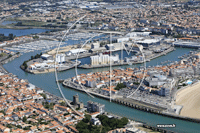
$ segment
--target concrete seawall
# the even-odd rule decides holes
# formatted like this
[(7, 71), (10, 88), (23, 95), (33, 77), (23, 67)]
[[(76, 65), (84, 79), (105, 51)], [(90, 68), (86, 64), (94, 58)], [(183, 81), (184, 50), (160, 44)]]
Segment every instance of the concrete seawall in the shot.
[[(196, 123), (200, 123), (200, 119), (197, 119), (186, 117), (181, 116), (173, 114), (165, 113), (163, 112), (164, 108), (160, 108), (153, 106), (148, 105), (144, 105), (141, 103), (135, 103), (137, 102), (133, 103), (127, 102), (124, 100), (119, 99), (115, 98), (117, 99), (112, 99), (113, 102), (117, 104), (118, 104), (132, 108), (142, 111), (144, 111), (150, 113), (161, 115), (167, 117), (173, 118), (175, 119), (184, 120)], [(63, 86), (72, 89), (86, 93), (83, 89), (80, 89), (72, 86), (65, 83), (66, 81), (66, 79), (63, 83)], [(94, 92), (87, 92), (97, 97), (102, 98), (106, 100), (110, 100), (111, 99), (107, 96), (102, 95)]]

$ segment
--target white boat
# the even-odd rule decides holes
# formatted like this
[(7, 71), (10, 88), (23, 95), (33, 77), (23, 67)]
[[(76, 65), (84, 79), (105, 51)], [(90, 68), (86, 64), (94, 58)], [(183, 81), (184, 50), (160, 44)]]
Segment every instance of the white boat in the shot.
[(133, 63), (129, 62), (128, 65), (133, 65)]

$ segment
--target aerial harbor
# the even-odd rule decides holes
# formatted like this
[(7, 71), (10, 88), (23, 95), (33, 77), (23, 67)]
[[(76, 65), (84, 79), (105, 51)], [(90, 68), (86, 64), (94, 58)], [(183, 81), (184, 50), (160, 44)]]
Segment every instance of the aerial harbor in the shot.
[(196, 133), (200, 132), (200, 104), (200, 0), (171, 1), (121, 0), (45, 0), (41, 1), (35, 0), (5, 0), (0, 2), (0, 132), (5, 133), (120, 133)]

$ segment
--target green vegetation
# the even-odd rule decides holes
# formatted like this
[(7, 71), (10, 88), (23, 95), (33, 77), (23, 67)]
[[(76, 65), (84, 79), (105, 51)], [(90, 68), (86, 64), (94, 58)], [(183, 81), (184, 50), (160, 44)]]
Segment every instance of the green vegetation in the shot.
[(91, 115), (86, 114), (84, 119), (82, 120), (85, 124), (86, 123), (90, 122), (91, 118)]
[(43, 103), (44, 108), (48, 109), (53, 110), (53, 108), (55, 104), (54, 103), (50, 103), (46, 102), (44, 103), (43, 101), (42, 105)]
[(0, 53), (0, 57), (3, 57), (9, 55), (5, 53)]
[(7, 36), (3, 35), (5, 34), (0, 34), (0, 42), (11, 40), (13, 40), (16, 36), (15, 37), (12, 33)]
[(61, 106), (65, 106), (65, 102), (63, 100), (60, 104)]
[(40, 95), (45, 99), (47, 99), (46, 94), (42, 93)]
[(122, 83), (118, 83), (116, 87), (113, 89), (118, 90), (119, 90), (126, 87), (127, 86)]
[(27, 69), (28, 66), (27, 63), (28, 62), (31, 60), (36, 59), (41, 57), (42, 53), (41, 51), (41, 53), (34, 56), (31, 56), (31, 59), (28, 60), (23, 62), (22, 67), (23, 65), (24, 69)]
[(23, 128), (19, 125), (15, 126), (20, 129)]
[(139, 85), (141, 83), (135, 82), (132, 84)]
[(102, 125), (101, 126), (93, 125), (92, 124), (90, 121), (91, 120), (91, 116), (89, 115), (85, 115), (85, 118), (81, 121), (78, 123), (76, 127), (79, 132), (82, 133), (103, 133), (108, 132), (108, 131), (113, 129), (120, 128), (124, 127), (128, 122), (128, 119), (124, 117), (120, 119), (114, 118), (109, 119), (111, 118), (109, 118), (105, 115), (100, 115), (96, 117), (99, 118), (100, 121)]
[(6, 115), (5, 111), (3, 110), (1, 110), (0, 113), (4, 113), (2, 114)]
[(187, 86), (187, 84), (185, 83), (183, 83), (183, 86)]
[(76, 107), (76, 110), (80, 110), (79, 106), (77, 109)]
[(23, 128), (23, 130), (30, 130), (30, 129), (29, 125), (28, 127)]
[(107, 128), (111, 128), (109, 129), (112, 130), (117, 128), (121, 128), (125, 126), (128, 122), (128, 119), (124, 117), (120, 119), (114, 118), (109, 119), (111, 118), (109, 118), (105, 115), (101, 115), (97, 116), (101, 122), (101, 124)]
[(69, 113), (64, 113), (64, 116), (71, 114)]
[(25, 122), (27, 121), (27, 118), (28, 117), (24, 116), (22, 121)]
[(35, 35), (34, 37), (33, 35), (33, 39), (39, 39), (39, 36)]
[[(17, 22), (17, 24), (11, 24), (9, 26), (28, 26), (28, 27), (41, 27), (44, 26), (46, 23), (45, 22), (39, 22), (34, 20), (20, 20), (20, 18), (18, 20), (15, 20), (20, 22)], [(19, 20), (20, 20), (20, 21)]]

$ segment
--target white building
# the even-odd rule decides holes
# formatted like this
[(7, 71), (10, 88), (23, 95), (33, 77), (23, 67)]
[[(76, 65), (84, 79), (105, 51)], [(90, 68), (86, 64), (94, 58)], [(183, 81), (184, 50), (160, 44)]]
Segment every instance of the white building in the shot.
[(86, 80), (86, 86), (93, 88), (96, 87), (96, 81), (91, 79), (87, 79), (89, 80)]
[(41, 57), (42, 59), (47, 60), (52, 60), (53, 59), (52, 55), (44, 54), (42, 54)]
[(79, 54), (77, 53), (81, 54), (82, 53), (86, 53), (87, 51), (88, 50), (80, 49), (75, 49), (71, 50), (67, 52), (66, 51), (66, 56), (74, 56)]
[(101, 123), (99, 119), (97, 118), (91, 118), (91, 122), (95, 125), (101, 125)]
[(27, 89), (30, 90), (31, 90), (35, 89), (35, 85), (34, 85), (30, 83), (27, 85)]
[(97, 43), (93, 43), (91, 46), (91, 49), (96, 49), (100, 47), (100, 45), (97, 41)]
[(29, 70), (37, 70), (46, 69), (54, 67), (53, 65), (50, 65), (46, 63), (41, 63), (35, 62), (35, 63), (30, 65), (29, 68)]
[(126, 42), (129, 41), (129, 37), (125, 37), (121, 38), (118, 38), (117, 41), (118, 43), (122, 42)]
[(148, 35), (152, 32), (130, 32), (132, 33), (128, 33), (126, 36), (126, 37), (130, 37), (143, 36), (150, 36)]
[(106, 55), (108, 54), (104, 55), (101, 53), (98, 55), (94, 56), (90, 56), (91, 61), (91, 65), (96, 65), (109, 64), (111, 60), (111, 63), (118, 62), (119, 62), (119, 55), (112, 56)]
[(56, 62), (61, 63), (65, 62), (65, 54), (57, 54), (56, 57)]

